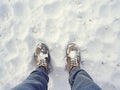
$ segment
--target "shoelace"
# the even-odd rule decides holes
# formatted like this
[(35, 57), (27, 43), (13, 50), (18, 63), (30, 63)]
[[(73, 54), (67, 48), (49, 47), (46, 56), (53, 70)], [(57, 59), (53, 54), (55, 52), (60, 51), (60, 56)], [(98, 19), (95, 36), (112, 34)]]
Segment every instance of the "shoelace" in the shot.
[(70, 63), (73, 67), (74, 66), (78, 65), (78, 61), (77, 58), (72, 58)]
[(41, 66), (47, 66), (46, 59), (41, 59), (40, 61), (39, 59), (38, 65)]

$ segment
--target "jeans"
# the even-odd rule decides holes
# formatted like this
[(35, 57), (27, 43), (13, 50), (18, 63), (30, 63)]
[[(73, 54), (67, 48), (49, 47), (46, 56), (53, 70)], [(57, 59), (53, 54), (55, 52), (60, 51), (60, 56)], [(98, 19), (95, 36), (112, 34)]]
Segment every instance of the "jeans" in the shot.
[[(11, 90), (47, 90), (49, 78), (48, 79), (48, 74), (45, 68), (43, 67), (39, 67), (41, 68), (38, 68), (30, 74), (26, 80), (22, 83)], [(95, 83), (92, 79), (88, 74), (87, 72), (81, 69), (77, 68), (73, 68), (69, 74), (70, 74), (69, 76), (69, 80), (71, 88), (71, 90), (101, 90), (99, 86), (96, 84)]]

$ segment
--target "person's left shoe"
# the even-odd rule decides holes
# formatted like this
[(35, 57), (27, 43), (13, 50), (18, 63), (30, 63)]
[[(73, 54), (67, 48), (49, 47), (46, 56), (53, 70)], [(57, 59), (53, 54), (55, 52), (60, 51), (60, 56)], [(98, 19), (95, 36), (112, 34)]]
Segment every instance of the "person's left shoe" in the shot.
[(50, 59), (49, 50), (47, 46), (45, 44), (41, 43), (39, 44), (38, 44), (34, 55), (36, 63), (38, 67), (44, 67), (49, 73), (50, 70), (50, 66), (49, 68), (50, 64)]

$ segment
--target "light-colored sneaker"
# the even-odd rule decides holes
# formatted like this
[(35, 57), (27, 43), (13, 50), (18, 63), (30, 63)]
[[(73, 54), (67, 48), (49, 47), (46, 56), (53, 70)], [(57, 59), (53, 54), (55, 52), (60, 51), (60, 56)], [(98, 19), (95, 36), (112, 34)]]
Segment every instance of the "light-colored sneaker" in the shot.
[(43, 43), (39, 43), (41, 44), (38, 44), (34, 55), (36, 63), (38, 67), (43, 67), (49, 71), (50, 67), (49, 69), (50, 61), (50, 59), (49, 50), (47, 46)]
[(78, 47), (77, 47), (75, 43), (72, 43), (67, 46), (66, 55), (67, 66), (67, 70), (70, 72), (71, 71), (73, 67), (79, 67), (80, 69), (80, 59), (81, 59), (80, 55), (80, 51)]

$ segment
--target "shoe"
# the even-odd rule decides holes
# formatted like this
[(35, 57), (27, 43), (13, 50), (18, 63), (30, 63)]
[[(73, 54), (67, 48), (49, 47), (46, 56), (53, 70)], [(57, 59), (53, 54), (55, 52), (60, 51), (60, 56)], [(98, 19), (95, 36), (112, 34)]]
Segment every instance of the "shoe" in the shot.
[(70, 72), (71, 71), (73, 67), (77, 67), (80, 68), (80, 58), (81, 60), (80, 55), (80, 51), (78, 47), (77, 47), (75, 43), (72, 43), (67, 46), (66, 55), (67, 66), (67, 70)]
[(41, 43), (39, 44), (38, 44), (34, 55), (37, 66), (38, 67), (44, 67), (48, 72), (50, 68), (49, 67), (50, 63), (50, 59), (49, 50), (47, 46), (45, 44)]

